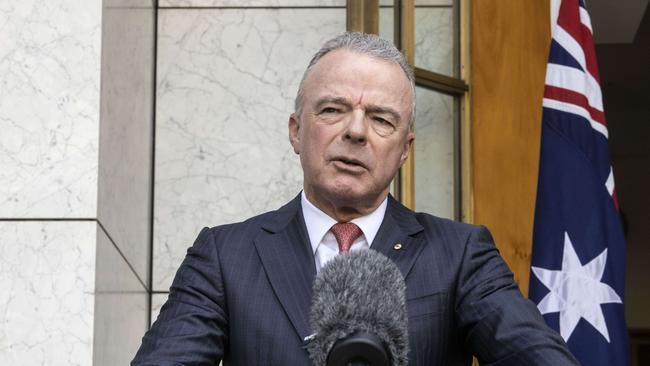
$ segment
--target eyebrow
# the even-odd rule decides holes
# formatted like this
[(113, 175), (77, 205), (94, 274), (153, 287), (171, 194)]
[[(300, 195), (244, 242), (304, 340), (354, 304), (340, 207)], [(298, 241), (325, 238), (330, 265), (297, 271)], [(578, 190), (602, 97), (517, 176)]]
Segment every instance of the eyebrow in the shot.
[[(371, 105), (365, 108), (367, 112), (372, 113), (384, 114), (388, 114), (397, 121), (401, 121), (400, 114), (394, 109), (390, 107), (386, 107), (374, 105)], [(331, 103), (344, 105), (349, 107), (351, 104), (349, 100), (343, 97), (325, 96), (316, 101), (316, 107), (317, 110), (327, 103)]]
[(340, 97), (328, 96), (324, 96), (316, 101), (316, 105), (315, 105), (317, 110), (321, 108), (324, 105), (330, 103), (341, 104), (346, 106), (350, 106), (351, 104), (346, 98)]
[(370, 106), (366, 108), (366, 111), (372, 113), (385, 114), (389, 114), (397, 122), (401, 121), (401, 119), (399, 114), (395, 109), (388, 107), (374, 106)]

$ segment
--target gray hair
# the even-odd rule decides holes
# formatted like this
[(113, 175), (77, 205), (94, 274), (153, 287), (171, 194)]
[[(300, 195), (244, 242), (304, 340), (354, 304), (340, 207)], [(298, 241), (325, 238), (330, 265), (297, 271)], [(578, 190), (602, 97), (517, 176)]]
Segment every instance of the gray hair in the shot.
[(346, 32), (326, 42), (322, 47), (312, 58), (302, 77), (296, 97), (294, 106), (296, 114), (300, 115), (302, 111), (302, 105), (304, 93), (303, 87), (306, 79), (311, 70), (318, 61), (327, 54), (338, 49), (345, 49), (378, 59), (393, 62), (400, 66), (408, 80), (411, 88), (412, 99), (411, 112), (409, 123), (409, 127), (412, 128), (415, 118), (416, 105), (415, 92), (415, 80), (413, 70), (403, 54), (390, 42), (373, 34), (369, 34), (360, 32)]

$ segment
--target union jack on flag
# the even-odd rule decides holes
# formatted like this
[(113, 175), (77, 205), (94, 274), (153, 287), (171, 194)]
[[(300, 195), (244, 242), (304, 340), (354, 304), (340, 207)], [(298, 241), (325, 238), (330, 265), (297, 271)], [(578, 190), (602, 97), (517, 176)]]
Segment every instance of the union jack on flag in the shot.
[(619, 217), (612, 169), (609, 161), (608, 142), (608, 131), (605, 119), (590, 19), (583, 0), (561, 0), (557, 21), (553, 26), (543, 103), (540, 162), (533, 240), (531, 276), (529, 298), (535, 302), (549, 325), (560, 333), (577, 359), (584, 365), (629, 365), (627, 330), (624, 317), (625, 242)]

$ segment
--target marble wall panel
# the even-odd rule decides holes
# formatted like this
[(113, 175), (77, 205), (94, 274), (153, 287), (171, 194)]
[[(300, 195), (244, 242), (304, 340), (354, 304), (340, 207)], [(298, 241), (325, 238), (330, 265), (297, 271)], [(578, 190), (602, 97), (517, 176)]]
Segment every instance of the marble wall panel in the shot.
[[(159, 0), (159, 7), (254, 7), (279, 7), (302, 7), (335, 6), (346, 7), (346, 0)], [(414, 5), (419, 6), (427, 5), (430, 6), (451, 6), (454, 0), (416, 0)], [(380, 0), (380, 6), (392, 5), (395, 2), (391, 0)]]
[[(448, 75), (453, 75), (455, 62), (454, 55), (454, 50), (453, 29), (454, 25), (453, 16), (453, 7), (416, 7), (415, 14), (415, 40), (416, 44), (415, 63), (417, 67)], [(379, 27), (379, 33), (381, 37), (393, 41), (394, 37), (394, 23), (393, 19), (394, 13), (392, 7), (380, 8)]]
[(152, 7), (156, 7), (156, 0), (104, 0), (103, 3), (104, 8), (109, 8), (113, 7), (120, 8), (146, 8), (151, 9)]
[(2, 78), (0, 85), (0, 188), (0, 217), (96, 217), (98, 123), (99, 115), (100, 43), (101, 0), (78, 1), (72, 0), (51, 1), (45, 0), (2, 2), (0, 6), (0, 74)]
[(192, 244), (201, 227), (234, 222), (280, 206), (298, 193), (302, 185), (302, 175), (298, 158), (291, 149), (288, 140), (287, 123), (299, 81), (309, 59), (322, 43), (345, 29), (345, 9), (289, 9), (167, 10), (161, 9), (159, 16), (154, 218), (154, 290), (167, 291), (188, 246)]
[(167, 300), (169, 294), (167, 293), (154, 293), (153, 295), (152, 293), (151, 304), (151, 323), (153, 324), (157, 318), (159, 314), (162, 307)]
[[(454, 112), (453, 97), (418, 87), (416, 91), (417, 109), (415, 128), (416, 140), (414, 148), (415, 160), (415, 210), (453, 219), (455, 215), (456, 160), (455, 156), (457, 143), (453, 125), (458, 122)], [(415, 66), (444, 74), (452, 75), (454, 71), (453, 12), (452, 7), (417, 7), (415, 11), (415, 39), (416, 43)]]
[[(415, 0), (415, 7), (422, 7), (426, 6), (430, 7), (434, 6), (439, 7), (447, 7), (452, 6), (459, 0)], [(380, 6), (385, 7), (389, 7), (395, 4), (395, 0), (379, 0)]]
[(456, 157), (455, 159), (456, 141), (454, 130), (455, 117), (453, 97), (420, 87), (416, 87), (417, 107), (415, 130), (416, 138), (414, 147), (415, 165), (415, 211), (426, 212), (439, 216), (454, 219), (455, 215)]
[(447, 75), (453, 75), (455, 62), (454, 53), (454, 39), (453, 32), (454, 26), (453, 7), (416, 7), (415, 12), (415, 66), (421, 68)]
[(56, 366), (79, 365), (90, 365), (92, 361), (93, 325), (93, 310), (95, 283), (95, 257), (96, 223), (92, 221), (64, 222), (42, 222), (38, 221), (16, 222), (0, 222), (0, 304), (0, 365), (49, 365)]
[(141, 342), (142, 337), (148, 328), (149, 312), (149, 295), (146, 289), (106, 235), (101, 228), (97, 232), (97, 252), (94, 324), (94, 341), (93, 366), (99, 366), (128, 365), (135, 354)]
[(245, 7), (311, 7), (334, 6), (345, 7), (346, 0), (159, 0), (159, 7)]
[(384, 7), (380, 8), (379, 13), (379, 36), (394, 43), (394, 10), (392, 6), (390, 7)]
[(415, 5), (418, 6), (452, 6), (459, 0), (415, 0)]
[(97, 217), (144, 283), (149, 284), (151, 199), (152, 179), (152, 165), (154, 82), (155, 11), (150, 0), (136, 6), (123, 6), (123, 0), (104, 1), (102, 31), (102, 69), (98, 196)]

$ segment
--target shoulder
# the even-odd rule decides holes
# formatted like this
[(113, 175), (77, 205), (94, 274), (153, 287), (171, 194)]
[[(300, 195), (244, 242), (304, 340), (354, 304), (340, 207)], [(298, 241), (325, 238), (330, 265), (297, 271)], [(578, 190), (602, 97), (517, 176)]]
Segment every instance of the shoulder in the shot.
[(488, 230), (484, 226), (460, 222), (426, 213), (420, 212), (415, 212), (405, 207), (391, 197), (389, 197), (389, 206), (387, 211), (404, 231), (411, 233), (418, 232), (430, 240), (441, 240), (458, 245), (459, 242), (464, 243), (475, 238), (491, 240), (491, 236)]
[(466, 235), (474, 231), (484, 228), (483, 226), (461, 222), (436, 216), (431, 214), (420, 212), (412, 212), (418, 222), (426, 229), (452, 233), (459, 235)]
[(498, 255), (498, 250), (488, 229), (483, 226), (459, 222), (424, 213), (413, 213), (417, 221), (422, 225), (423, 229), (418, 235), (422, 240), (426, 248), (423, 252), (430, 256), (445, 258), (445, 263), (440, 264), (460, 268), (465, 263), (478, 255), (482, 256), (486, 255), (490, 257), (494, 255)]
[(440, 217), (425, 213), (417, 212), (413, 212), (416, 219), (423, 227), (425, 232), (440, 237), (457, 239), (459, 241), (465, 242), (474, 238), (492, 240), (492, 237), (489, 231), (485, 226), (460, 222)]

